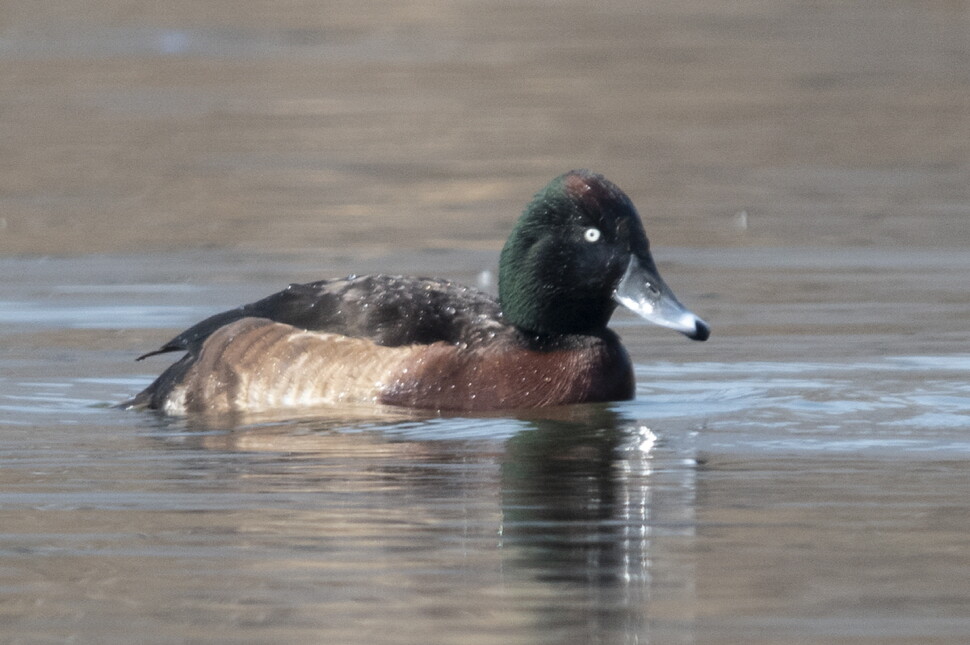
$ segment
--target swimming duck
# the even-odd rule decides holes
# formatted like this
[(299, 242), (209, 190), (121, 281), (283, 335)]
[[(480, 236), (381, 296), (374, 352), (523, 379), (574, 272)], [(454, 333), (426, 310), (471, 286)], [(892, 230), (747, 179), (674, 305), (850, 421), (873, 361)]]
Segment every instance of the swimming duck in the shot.
[(604, 176), (577, 169), (554, 179), (528, 205), (500, 254), (498, 297), (443, 279), (373, 275), (293, 285), (261, 300), (207, 318), (138, 360), (157, 354), (184, 350), (186, 354), (125, 406), (155, 409), (171, 414), (269, 411), (343, 403), (371, 403), (440, 410), (497, 410), (631, 399), (636, 391), (631, 361), (618, 336), (606, 326), (618, 303), (652, 322), (679, 331), (692, 340), (706, 341), (711, 331), (706, 323), (683, 307), (661, 278), (654, 263), (640, 218), (629, 197)]

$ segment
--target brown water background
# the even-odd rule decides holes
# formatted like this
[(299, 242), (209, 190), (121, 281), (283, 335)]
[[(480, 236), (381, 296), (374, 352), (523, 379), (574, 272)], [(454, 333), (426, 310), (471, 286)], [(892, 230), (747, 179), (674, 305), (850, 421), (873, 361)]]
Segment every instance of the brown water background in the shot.
[[(0, 477), (0, 642), (195, 643), (962, 643), (970, 641), (970, 159), (970, 4), (962, 0), (813, 2), (566, 2), (6, 2), (0, 5)], [(714, 337), (700, 345), (619, 314), (614, 322), (637, 363), (638, 398), (631, 402), (565, 411), (557, 418), (370, 416), (346, 409), (325, 417), (210, 428), (107, 408), (141, 388), (168, 363), (131, 360), (209, 313), (261, 297), (291, 282), (374, 271), (433, 274), (491, 288), (498, 250), (526, 200), (553, 176), (576, 166), (602, 171), (627, 191), (641, 210), (662, 271), (683, 301), (712, 324)]]

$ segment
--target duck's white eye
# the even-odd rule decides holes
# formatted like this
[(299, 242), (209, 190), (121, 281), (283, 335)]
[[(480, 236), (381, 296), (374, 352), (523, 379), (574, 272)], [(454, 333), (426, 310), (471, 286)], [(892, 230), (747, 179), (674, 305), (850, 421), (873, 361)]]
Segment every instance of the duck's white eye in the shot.
[(601, 237), (601, 231), (594, 227), (587, 229), (584, 233), (584, 239), (588, 242), (593, 243), (598, 241)]

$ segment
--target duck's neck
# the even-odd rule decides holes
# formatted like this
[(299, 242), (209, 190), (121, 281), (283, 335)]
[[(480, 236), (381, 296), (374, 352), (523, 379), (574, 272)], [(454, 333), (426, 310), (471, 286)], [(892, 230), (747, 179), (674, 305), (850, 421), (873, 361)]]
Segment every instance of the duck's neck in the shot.
[(500, 302), (505, 320), (525, 332), (548, 336), (571, 334), (596, 334), (604, 330), (615, 308), (615, 304), (611, 301), (604, 302), (598, 299), (584, 299), (566, 292), (546, 287), (530, 288), (530, 285), (523, 285), (516, 289), (503, 289), (500, 294)]

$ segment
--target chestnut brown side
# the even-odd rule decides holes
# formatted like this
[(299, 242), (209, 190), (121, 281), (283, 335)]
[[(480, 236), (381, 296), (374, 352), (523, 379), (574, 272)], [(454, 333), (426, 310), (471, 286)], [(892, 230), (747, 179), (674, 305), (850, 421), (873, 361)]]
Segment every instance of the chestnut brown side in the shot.
[(468, 348), (442, 343), (425, 346), (391, 380), (392, 385), (380, 395), (379, 402), (410, 407), (460, 410), (487, 410), (541, 407), (577, 403), (625, 400), (633, 398), (635, 386), (631, 360), (614, 333), (608, 332), (602, 337), (587, 337), (575, 346), (550, 350), (539, 350), (522, 347), (511, 342), (479, 348)]

